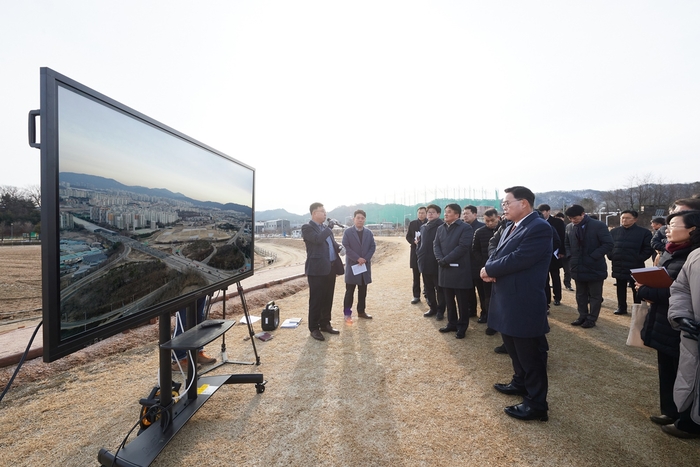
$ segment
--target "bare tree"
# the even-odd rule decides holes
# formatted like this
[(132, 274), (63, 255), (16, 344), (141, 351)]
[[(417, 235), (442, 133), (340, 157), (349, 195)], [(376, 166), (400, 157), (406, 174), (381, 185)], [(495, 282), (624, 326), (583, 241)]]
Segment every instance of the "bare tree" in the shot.
[(41, 207), (41, 185), (29, 185), (24, 191), (25, 197), (32, 201), (35, 206)]

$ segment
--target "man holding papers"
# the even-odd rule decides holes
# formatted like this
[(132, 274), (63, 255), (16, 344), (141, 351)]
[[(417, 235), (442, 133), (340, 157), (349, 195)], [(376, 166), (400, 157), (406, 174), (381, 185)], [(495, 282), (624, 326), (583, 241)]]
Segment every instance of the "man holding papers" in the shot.
[(362, 210), (355, 210), (353, 219), (354, 227), (346, 229), (343, 236), (342, 243), (346, 250), (346, 262), (345, 273), (346, 291), (344, 299), (344, 313), (346, 321), (351, 319), (355, 288), (358, 288), (358, 298), (357, 311), (358, 317), (372, 320), (372, 316), (366, 313), (366, 301), (367, 287), (371, 282), (371, 259), (376, 249), (376, 244), (372, 232), (364, 227), (366, 213)]

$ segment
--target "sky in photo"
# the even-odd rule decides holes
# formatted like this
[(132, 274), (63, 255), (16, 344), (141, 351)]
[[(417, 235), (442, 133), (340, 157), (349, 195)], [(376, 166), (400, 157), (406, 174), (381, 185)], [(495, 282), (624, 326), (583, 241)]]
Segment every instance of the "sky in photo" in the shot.
[(365, 202), (414, 204), (438, 197), (484, 193), (491, 199), (496, 190), (522, 184), (536, 191), (621, 188), (635, 177), (650, 175), (657, 181), (685, 183), (700, 180), (700, 2), (616, 1), (343, 1), (183, 1), (61, 2), (37, 0), (5, 3), (0, 25), (0, 184), (21, 187), (40, 184), (40, 156), (27, 142), (27, 112), (40, 107), (39, 68), (46, 66), (256, 169), (256, 210), (283, 208), (302, 215), (314, 200), (329, 207)]

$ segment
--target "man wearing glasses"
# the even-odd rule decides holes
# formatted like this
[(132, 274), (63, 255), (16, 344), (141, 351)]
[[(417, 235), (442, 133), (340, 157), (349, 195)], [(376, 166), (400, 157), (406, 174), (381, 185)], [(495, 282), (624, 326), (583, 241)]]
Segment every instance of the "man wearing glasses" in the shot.
[(548, 390), (547, 363), (548, 342), (545, 335), (549, 330), (545, 290), (544, 285), (547, 279), (552, 249), (552, 230), (548, 223), (533, 211), (535, 197), (532, 191), (522, 186), (507, 188), (502, 205), (507, 222), (495, 250), (479, 273), (483, 281), (493, 283), (491, 300), (488, 316), (488, 326), (501, 333), (505, 347), (512, 361), (514, 375), (508, 384), (494, 384), (495, 389), (504, 394), (523, 396), (523, 403), (505, 407), (505, 414), (523, 420), (548, 420), (547, 394)]

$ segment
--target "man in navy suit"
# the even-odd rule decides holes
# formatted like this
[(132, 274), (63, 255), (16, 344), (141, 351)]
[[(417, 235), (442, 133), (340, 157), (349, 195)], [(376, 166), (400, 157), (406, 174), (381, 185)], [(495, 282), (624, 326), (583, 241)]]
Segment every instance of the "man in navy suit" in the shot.
[(484, 281), (493, 283), (487, 326), (501, 333), (505, 347), (512, 361), (514, 376), (509, 384), (494, 384), (495, 389), (505, 394), (523, 396), (523, 403), (504, 408), (506, 414), (517, 419), (546, 421), (548, 417), (547, 393), (548, 389), (547, 364), (548, 343), (545, 335), (549, 330), (545, 289), (544, 285), (547, 279), (552, 251), (552, 227), (533, 210), (535, 197), (533, 192), (525, 187), (517, 186), (505, 189), (506, 195), (502, 204), (505, 217), (508, 221), (496, 248), (479, 274)]
[(305, 243), (307, 255), (305, 266), (305, 272), (309, 285), (309, 303), (308, 324), (311, 335), (314, 339), (321, 341), (325, 340), (321, 331), (333, 334), (339, 334), (339, 331), (333, 328), (330, 322), (332, 305), (337, 274), (343, 274), (342, 262), (339, 257), (340, 247), (333, 237), (332, 229), (322, 223), (326, 220), (326, 212), (322, 203), (314, 203), (310, 205), (311, 221), (307, 224), (302, 225), (302, 237)]

